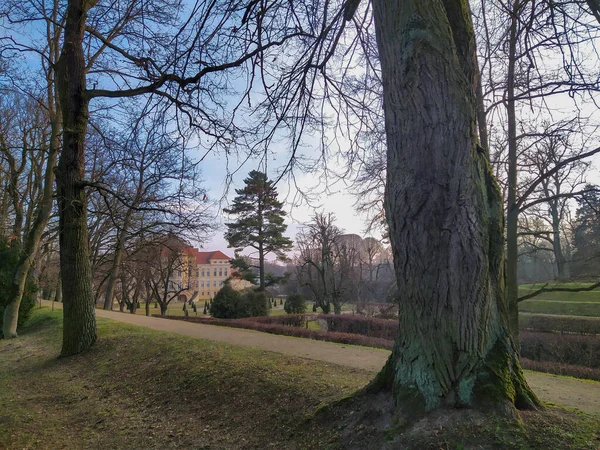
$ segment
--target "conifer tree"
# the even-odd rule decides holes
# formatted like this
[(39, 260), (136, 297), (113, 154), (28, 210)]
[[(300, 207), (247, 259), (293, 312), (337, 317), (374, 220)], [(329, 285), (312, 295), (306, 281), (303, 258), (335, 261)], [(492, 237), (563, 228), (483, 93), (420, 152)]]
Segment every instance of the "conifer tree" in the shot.
[[(292, 241), (283, 235), (287, 228), (283, 221), (287, 213), (282, 209), (283, 203), (277, 200), (277, 189), (264, 173), (257, 171), (251, 171), (245, 181), (245, 188), (235, 190), (237, 194), (230, 209), (223, 210), (227, 213), (237, 217), (237, 221), (226, 224), (228, 228), (225, 236), (230, 248), (235, 248), (236, 253), (247, 247), (253, 248), (258, 251), (259, 290), (264, 290), (266, 286), (264, 260), (266, 255), (272, 253), (282, 260), (286, 258), (285, 251), (292, 249)], [(233, 267), (237, 267), (236, 262), (242, 258), (235, 258), (232, 262)], [(245, 263), (241, 269), (247, 273), (249, 268)], [(270, 276), (270, 284), (277, 281)]]

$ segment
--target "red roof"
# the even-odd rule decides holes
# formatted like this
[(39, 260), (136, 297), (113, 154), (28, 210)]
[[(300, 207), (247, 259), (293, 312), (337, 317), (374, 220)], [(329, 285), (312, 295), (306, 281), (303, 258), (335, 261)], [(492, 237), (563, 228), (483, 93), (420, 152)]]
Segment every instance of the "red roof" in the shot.
[(209, 264), (209, 261), (214, 259), (223, 260), (230, 260), (231, 258), (219, 250), (215, 251), (202, 252), (192, 247), (187, 247), (184, 251), (184, 253), (190, 256), (195, 256), (197, 264)]

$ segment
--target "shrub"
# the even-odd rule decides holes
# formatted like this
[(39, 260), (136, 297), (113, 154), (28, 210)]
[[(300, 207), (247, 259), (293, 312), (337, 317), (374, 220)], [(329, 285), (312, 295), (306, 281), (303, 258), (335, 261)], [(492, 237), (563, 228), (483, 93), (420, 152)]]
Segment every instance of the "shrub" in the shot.
[(384, 319), (390, 319), (394, 318), (398, 316), (398, 306), (396, 303), (360, 302), (355, 305), (355, 310), (357, 314), (369, 317), (374, 317)]
[[(393, 341), (359, 335), (344, 333), (337, 333), (320, 330), (312, 330), (301, 327), (288, 326), (260, 321), (255, 318), (246, 318), (233, 320), (192, 317), (170, 316), (166, 316), (153, 315), (153, 317), (158, 317), (175, 320), (182, 320), (213, 325), (256, 330), (272, 334), (284, 335), (346, 344), (366, 346), (391, 350), (393, 346)], [(260, 317), (260, 319), (268, 319), (265, 317)]]
[(398, 320), (393, 320), (381, 319), (351, 315), (319, 315), (318, 318), (323, 319), (327, 322), (328, 330), (332, 332), (339, 332), (357, 334), (371, 337), (380, 338), (393, 341), (398, 331)]
[[(15, 274), (15, 269), (18, 263), (20, 252), (18, 248), (12, 247), (8, 247), (8, 241), (5, 239), (0, 239), (0, 331), (2, 326), (5, 307), (11, 299), (9, 297), (10, 285)], [(29, 318), (36, 303), (36, 296), (38, 287), (32, 275), (28, 274), (25, 287), (25, 291), (21, 302), (19, 308), (18, 327), (21, 327)]]
[(521, 356), (534, 361), (543, 361), (563, 364), (583, 366), (589, 368), (600, 369), (600, 337), (584, 335), (544, 333), (529, 332), (525, 331), (520, 333)]
[(520, 314), (519, 319), (520, 329), (541, 332), (550, 332), (600, 335), (600, 318), (563, 316), (536, 314)]
[(237, 318), (238, 306), (242, 295), (232, 287), (229, 283), (225, 283), (223, 287), (219, 290), (211, 302), (209, 302), (209, 310), (212, 316), (216, 318), (228, 319)]
[(304, 298), (301, 293), (296, 293), (288, 296), (285, 302), (284, 309), (287, 314), (304, 314), (306, 311), (306, 302)]
[(271, 303), (264, 292), (250, 290), (244, 293), (240, 293), (231, 287), (230, 283), (225, 283), (223, 287), (215, 296), (209, 306), (211, 315), (216, 318), (227, 319), (231, 319), (258, 316), (264, 316), (269, 314)]
[(267, 316), (271, 308), (271, 302), (263, 291), (259, 291), (249, 290), (241, 296), (237, 310), (237, 318), (261, 316)]

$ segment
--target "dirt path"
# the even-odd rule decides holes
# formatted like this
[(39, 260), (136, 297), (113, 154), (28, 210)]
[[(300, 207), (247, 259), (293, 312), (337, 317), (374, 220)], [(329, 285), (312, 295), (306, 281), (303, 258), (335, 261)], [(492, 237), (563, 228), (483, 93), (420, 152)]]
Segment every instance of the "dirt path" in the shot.
[[(250, 347), (310, 359), (376, 372), (383, 366), (390, 352), (385, 350), (332, 343), (270, 334), (249, 330), (230, 328), (150, 317), (96, 309), (97, 316), (126, 323), (203, 339), (229, 343), (233, 345)], [(600, 383), (591, 381), (580, 381), (537, 372), (526, 371), (526, 378), (532, 388), (544, 401), (571, 408), (575, 408), (591, 414), (600, 415)], [(61, 308), (63, 304), (55, 303), (55, 308)], [(45, 306), (50, 306), (52, 302), (44, 301)]]

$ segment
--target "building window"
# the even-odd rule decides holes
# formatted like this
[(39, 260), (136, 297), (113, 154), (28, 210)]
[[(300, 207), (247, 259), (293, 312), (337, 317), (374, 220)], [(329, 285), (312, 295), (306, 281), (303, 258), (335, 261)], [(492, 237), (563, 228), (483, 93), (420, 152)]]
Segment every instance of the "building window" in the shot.
[(223, 282), (221, 281), (219, 284), (220, 288), (221, 287), (223, 286)]
[(203, 268), (202, 273), (202, 277), (204, 277), (205, 276), (205, 272)]
[(201, 287), (204, 288), (205, 284), (204, 285), (204, 281), (201, 282)]
[(229, 269), (225, 268), (224, 273), (225, 276), (229, 275), (228, 274), (228, 270)]
[(215, 267), (214, 272), (214, 276), (217, 276), (217, 270)]
[(198, 268), (196, 271), (196, 277), (199, 277), (199, 274), (200, 272)]
[(213, 287), (216, 287), (217, 283), (215, 280), (213, 283)]
[(219, 276), (223, 276), (222, 269), (219, 269)]

